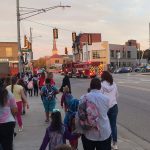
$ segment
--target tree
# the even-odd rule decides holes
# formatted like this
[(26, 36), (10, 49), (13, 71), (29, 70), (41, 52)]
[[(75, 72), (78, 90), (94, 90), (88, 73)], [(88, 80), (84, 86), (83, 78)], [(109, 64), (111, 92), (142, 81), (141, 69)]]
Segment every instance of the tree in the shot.
[(141, 59), (143, 51), (139, 50), (137, 52), (137, 59)]
[(46, 63), (45, 56), (44, 58), (40, 58), (38, 59), (33, 61), (34, 67), (37, 68), (46, 68)]
[(45, 58), (40, 58), (38, 62), (39, 69), (40, 68), (45, 68), (46, 66), (46, 62)]
[(146, 61), (149, 62), (150, 62), (150, 49), (148, 49), (144, 51), (144, 53), (143, 58), (148, 60)]

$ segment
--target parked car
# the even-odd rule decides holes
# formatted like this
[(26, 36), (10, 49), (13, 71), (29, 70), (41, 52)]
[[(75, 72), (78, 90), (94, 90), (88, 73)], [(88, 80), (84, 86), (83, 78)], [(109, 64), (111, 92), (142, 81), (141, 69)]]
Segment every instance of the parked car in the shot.
[(148, 65), (149, 66), (144, 66), (135, 68), (134, 71), (137, 72), (150, 72), (150, 66)]
[(114, 73), (127, 73), (132, 72), (131, 68), (132, 69), (131, 67), (121, 67), (123, 68), (119, 68), (114, 71)]

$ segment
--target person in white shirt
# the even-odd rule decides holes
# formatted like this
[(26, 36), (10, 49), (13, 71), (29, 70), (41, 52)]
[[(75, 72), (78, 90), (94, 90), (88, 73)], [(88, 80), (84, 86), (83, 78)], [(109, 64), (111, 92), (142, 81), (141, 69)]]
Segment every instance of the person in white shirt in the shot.
[(117, 142), (117, 127), (116, 123), (117, 119), (118, 111), (117, 99), (118, 95), (118, 90), (116, 85), (111, 74), (107, 71), (103, 71), (102, 75), (101, 76), (101, 92), (107, 96), (109, 97), (109, 108), (108, 115), (111, 127), (112, 133), (112, 142), (113, 140), (112, 146), (114, 150), (117, 150), (118, 149)]
[[(99, 127), (99, 129), (96, 128), (92, 128), (88, 130), (84, 131), (84, 132), (81, 138), (84, 150), (95, 150), (96, 147), (96, 150), (111, 150), (111, 130), (109, 121), (107, 113), (109, 109), (109, 98), (100, 92), (101, 86), (101, 84), (100, 79), (96, 78), (94, 78), (91, 80), (90, 87), (90, 92), (86, 94), (86, 98), (89, 102), (90, 101), (95, 104), (96, 107), (97, 105), (97, 109), (99, 113), (98, 123)], [(80, 99), (80, 103), (82, 103), (84, 99), (84, 97), (83, 95)]]

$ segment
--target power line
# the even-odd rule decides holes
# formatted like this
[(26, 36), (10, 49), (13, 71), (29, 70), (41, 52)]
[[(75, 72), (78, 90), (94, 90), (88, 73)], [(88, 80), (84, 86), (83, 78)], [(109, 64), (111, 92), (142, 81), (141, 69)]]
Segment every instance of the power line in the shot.
[(29, 9), (36, 10), (40, 10), (36, 8), (23, 7), (19, 7), (19, 8), (24, 9)]
[[(27, 19), (23, 21), (27, 21), (30, 22), (44, 26), (46, 26), (52, 28), (56, 28), (56, 25), (55, 27), (53, 26), (42, 23), (30, 20)], [(69, 32), (73, 32), (73, 31), (68, 29), (57, 27), (58, 29), (63, 30)]]

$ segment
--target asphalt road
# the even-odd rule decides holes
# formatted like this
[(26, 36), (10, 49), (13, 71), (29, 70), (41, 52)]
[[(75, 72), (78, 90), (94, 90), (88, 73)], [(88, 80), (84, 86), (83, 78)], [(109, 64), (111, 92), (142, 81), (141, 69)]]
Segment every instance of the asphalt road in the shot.
[[(144, 75), (133, 73), (130, 74), (114, 74), (114, 81), (117, 83), (119, 91), (119, 96), (118, 103), (119, 107), (118, 124), (122, 126), (135, 135), (143, 140), (148, 141), (146, 142), (150, 143), (150, 75)], [(71, 81), (72, 89), (73, 93), (71, 93), (79, 98), (82, 94), (84, 94), (85, 93), (90, 84), (90, 79), (78, 79), (72, 78)], [(60, 80), (62, 77), (58, 79)], [(60, 83), (62, 82), (56, 81)]]
[(119, 106), (119, 110), (118, 124), (122, 125), (124, 127), (137, 136), (146, 141), (150, 143), (150, 75), (148, 76), (144, 75), (140, 75), (136, 74), (132, 75), (124, 74), (126, 75), (114, 75), (115, 81), (117, 82), (120, 94), (118, 102)]

